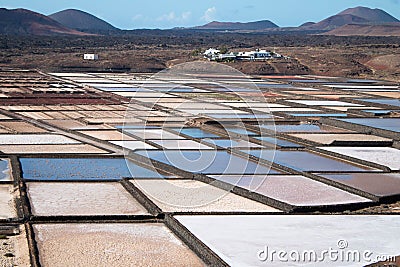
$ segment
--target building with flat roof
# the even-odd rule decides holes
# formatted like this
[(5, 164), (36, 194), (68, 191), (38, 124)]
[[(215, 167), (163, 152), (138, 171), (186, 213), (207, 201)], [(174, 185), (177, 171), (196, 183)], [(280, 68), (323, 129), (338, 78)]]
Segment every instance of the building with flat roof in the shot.
[(98, 60), (99, 58), (98, 54), (84, 54), (84, 60)]

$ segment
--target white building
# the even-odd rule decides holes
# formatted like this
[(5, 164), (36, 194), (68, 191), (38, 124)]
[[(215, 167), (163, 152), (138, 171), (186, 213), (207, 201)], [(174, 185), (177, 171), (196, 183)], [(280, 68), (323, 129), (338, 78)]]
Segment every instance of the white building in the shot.
[(84, 54), (84, 60), (98, 60), (99, 58), (98, 54)]
[(212, 48), (211, 48), (209, 49), (208, 49), (203, 53), (205, 57), (210, 57), (214, 55), (220, 54), (220, 50)]
[(220, 54), (217, 56), (216, 56), (215, 60), (219, 61), (234, 60), (236, 59), (236, 55), (235, 54), (231, 52), (232, 53), (226, 54)]
[(208, 49), (203, 53), (204, 57), (211, 61), (228, 61), (241, 60), (258, 61), (262, 61), (269, 60), (275, 58), (286, 58), (281, 55), (277, 53), (268, 51), (266, 50), (261, 50), (257, 49), (254, 51), (250, 51), (234, 53), (232, 52), (224, 54), (220, 54), (220, 50), (212, 48)]
[(271, 59), (272, 57), (271, 53), (265, 50), (259, 50), (257, 49), (256, 51), (244, 52), (239, 52), (238, 57), (238, 58), (242, 59), (255, 60), (260, 60)]
[(216, 60), (216, 59), (220, 54), (220, 50), (212, 48), (209, 49), (207, 49), (203, 54), (205, 59), (206, 58), (210, 60)]

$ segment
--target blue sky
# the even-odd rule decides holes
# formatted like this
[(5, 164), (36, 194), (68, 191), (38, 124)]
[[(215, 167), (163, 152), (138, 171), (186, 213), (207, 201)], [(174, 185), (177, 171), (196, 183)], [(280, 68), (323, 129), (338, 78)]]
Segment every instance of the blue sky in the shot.
[(103, 1), (97, 0), (1, 0), (1, 7), (12, 8), (26, 8), (47, 15), (68, 8), (76, 8), (90, 13), (108, 21), (115, 26), (123, 29), (146, 28), (168, 28), (180, 26), (194, 26), (201, 25), (214, 20), (223, 21), (238, 21), (242, 22), (268, 19), (281, 26), (297, 26), (308, 21), (319, 21), (329, 16), (337, 13), (349, 7), (364, 6), (375, 8), (380, 8), (400, 19), (400, 0), (367, 0), (363, 1), (343, 0), (280, 0), (276, 1), (260, 0), (184, 0), (155, 0), (151, 1), (121, 0)]

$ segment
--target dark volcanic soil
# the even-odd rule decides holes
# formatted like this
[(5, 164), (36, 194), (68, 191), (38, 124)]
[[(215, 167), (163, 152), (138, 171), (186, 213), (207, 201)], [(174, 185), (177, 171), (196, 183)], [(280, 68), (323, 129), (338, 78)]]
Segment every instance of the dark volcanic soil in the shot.
[[(0, 41), (0, 68), (37, 68), (49, 71), (114, 71), (157, 72), (173, 64), (202, 59), (200, 51), (213, 47), (218, 48), (225, 47), (232, 51), (249, 51), (256, 48), (272, 50), (291, 58), (282, 60), (275, 60), (264, 62), (239, 62), (225, 63), (245, 73), (252, 74), (309, 74), (366, 78), (382, 78), (400, 82), (399, 62), (400, 54), (400, 38), (394, 37), (347, 37), (308, 35), (278, 35), (194, 32), (170, 31), (154, 31), (138, 31), (125, 36), (62, 37), (23, 37), (1, 36)], [(83, 53), (99, 53), (100, 61), (83, 61)]]

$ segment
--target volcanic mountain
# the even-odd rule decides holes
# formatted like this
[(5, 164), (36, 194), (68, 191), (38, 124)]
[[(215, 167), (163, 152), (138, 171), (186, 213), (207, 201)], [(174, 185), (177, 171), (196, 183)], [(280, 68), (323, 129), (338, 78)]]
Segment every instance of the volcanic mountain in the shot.
[(348, 24), (371, 25), (384, 24), (388, 23), (399, 22), (398, 20), (386, 12), (380, 9), (372, 9), (364, 7), (356, 7), (347, 9), (337, 14), (312, 25), (303, 26), (301, 27), (310, 30), (322, 30), (329, 31), (340, 27)]
[(366, 19), (366, 20), (380, 24), (386, 23), (399, 22), (399, 20), (386, 12), (380, 9), (374, 9), (358, 6), (360, 7), (350, 8), (345, 10), (339, 13), (338, 15), (351, 15)]
[(268, 20), (264, 20), (260, 21), (250, 22), (245, 23), (237, 22), (222, 22), (214, 21), (209, 23), (202, 26), (195, 27), (194, 29), (209, 30), (259, 30), (271, 28), (278, 28), (279, 26)]
[(120, 30), (118, 29), (107, 22), (101, 19), (97, 18), (97, 17), (86, 12), (74, 9), (68, 9), (50, 15), (48, 16), (63, 25), (69, 28), (85, 32), (97, 33), (106, 32), (115, 32)]
[(89, 35), (66, 27), (46, 16), (29, 10), (23, 9), (10, 9), (0, 8), (0, 34), (17, 35)]

